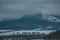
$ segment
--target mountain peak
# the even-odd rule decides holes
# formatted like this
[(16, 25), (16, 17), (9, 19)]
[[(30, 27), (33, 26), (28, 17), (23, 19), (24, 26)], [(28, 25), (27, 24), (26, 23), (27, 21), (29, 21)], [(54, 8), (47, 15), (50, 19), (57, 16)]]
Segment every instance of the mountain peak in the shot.
[[(42, 15), (42, 13), (37, 13), (39, 14), (31, 15), (25, 15), (19, 19), (8, 21), (6, 22), (2, 21), (4, 22), (0, 22), (0, 29), (5, 29), (18, 30), (32, 30), (37, 28), (41, 30), (43, 30), (44, 28), (44, 31), (47, 27), (48, 28), (51, 30), (54, 29), (52, 30), (56, 30), (60, 28), (60, 19), (59, 19), (56, 17), (49, 15), (50, 16)], [(40, 24), (41, 27), (39, 27)], [(51, 26), (52, 27), (50, 27), (50, 26)]]

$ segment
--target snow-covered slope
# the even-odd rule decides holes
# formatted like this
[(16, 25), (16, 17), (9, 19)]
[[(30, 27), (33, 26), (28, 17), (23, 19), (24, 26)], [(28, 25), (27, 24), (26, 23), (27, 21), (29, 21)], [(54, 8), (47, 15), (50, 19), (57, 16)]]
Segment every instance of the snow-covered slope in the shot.
[(50, 16), (43, 16), (42, 19), (47, 20), (53, 22), (60, 22), (60, 19), (56, 18), (58, 17)]

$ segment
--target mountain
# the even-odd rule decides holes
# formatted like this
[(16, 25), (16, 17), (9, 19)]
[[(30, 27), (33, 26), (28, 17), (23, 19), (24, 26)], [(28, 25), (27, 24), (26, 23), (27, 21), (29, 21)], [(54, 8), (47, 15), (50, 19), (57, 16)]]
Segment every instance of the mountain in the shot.
[[(60, 29), (60, 18), (57, 17), (52, 15), (47, 16), (43, 15), (40, 13), (41, 14), (29, 15), (25, 15), (19, 19), (12, 20), (6, 21), (0, 21), (0, 29), (15, 30), (32, 30), (37, 29), (42, 30), (56, 30)], [(40, 28), (41, 29), (39, 29), (39, 28)]]

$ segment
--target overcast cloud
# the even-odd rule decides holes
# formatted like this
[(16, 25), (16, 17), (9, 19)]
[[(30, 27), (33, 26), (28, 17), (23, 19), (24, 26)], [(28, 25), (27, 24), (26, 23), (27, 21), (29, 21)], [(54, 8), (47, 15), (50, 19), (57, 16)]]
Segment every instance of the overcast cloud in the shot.
[(46, 14), (56, 14), (60, 15), (60, 0), (0, 0), (0, 18), (17, 18), (23, 15), (29, 14), (33, 14), (41, 12), (41, 13)]

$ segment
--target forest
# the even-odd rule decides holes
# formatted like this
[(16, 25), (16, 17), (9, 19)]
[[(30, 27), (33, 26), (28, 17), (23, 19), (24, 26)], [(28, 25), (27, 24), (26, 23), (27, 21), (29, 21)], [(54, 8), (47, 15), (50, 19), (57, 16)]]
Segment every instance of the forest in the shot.
[(0, 36), (0, 40), (31, 40), (35, 39), (40, 40), (60, 40), (60, 30), (47, 34), (43, 34), (45, 33), (40, 34), (39, 32), (33, 32), (32, 34), (28, 33), (28, 34), (25, 32), (24, 31), (22, 35), (18, 33), (16, 34), (18, 35), (12, 34), (14, 35), (4, 36), (5, 35)]

